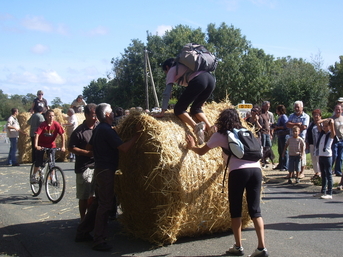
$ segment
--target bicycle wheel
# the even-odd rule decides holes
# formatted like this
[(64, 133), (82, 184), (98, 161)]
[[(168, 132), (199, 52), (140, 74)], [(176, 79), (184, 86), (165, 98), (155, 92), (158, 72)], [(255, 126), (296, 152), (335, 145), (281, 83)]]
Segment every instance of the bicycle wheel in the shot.
[(33, 174), (35, 163), (33, 163), (31, 167), (29, 179), (30, 185), (31, 190), (33, 194), (33, 196), (38, 196), (40, 194), (42, 187), (42, 182), (43, 184), (41, 177), (40, 178), (38, 171), (35, 176), (35, 177), (37, 181), (36, 183), (31, 183), (31, 177)]
[(61, 168), (55, 166), (50, 169), (46, 177), (45, 183), (46, 191), (47, 196), (50, 201), (54, 203), (58, 203), (63, 197), (65, 190), (65, 179), (64, 174)]

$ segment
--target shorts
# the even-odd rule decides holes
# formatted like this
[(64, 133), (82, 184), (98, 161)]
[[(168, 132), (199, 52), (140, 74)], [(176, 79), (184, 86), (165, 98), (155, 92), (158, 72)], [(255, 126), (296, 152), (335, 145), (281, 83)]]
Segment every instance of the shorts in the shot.
[(94, 189), (92, 181), (94, 170), (94, 169), (87, 168), (83, 173), (77, 173), (76, 176), (76, 198), (80, 200), (85, 200), (94, 195)]

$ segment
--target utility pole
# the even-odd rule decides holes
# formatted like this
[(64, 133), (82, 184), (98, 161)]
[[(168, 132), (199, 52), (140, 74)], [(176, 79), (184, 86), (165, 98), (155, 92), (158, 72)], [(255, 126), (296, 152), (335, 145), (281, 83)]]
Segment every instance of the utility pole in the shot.
[(145, 79), (146, 103), (146, 108), (149, 109), (149, 91), (148, 80), (148, 76), (149, 76), (151, 81), (153, 93), (154, 95), (156, 107), (159, 107), (159, 103), (158, 99), (154, 82), (153, 75), (151, 69), (148, 53), (147, 49), (145, 47), (144, 52), (144, 63)]

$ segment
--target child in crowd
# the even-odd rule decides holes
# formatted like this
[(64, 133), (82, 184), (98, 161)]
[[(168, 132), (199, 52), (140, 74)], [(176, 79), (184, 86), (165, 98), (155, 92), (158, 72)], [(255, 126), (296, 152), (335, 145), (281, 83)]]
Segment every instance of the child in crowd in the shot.
[(299, 174), (301, 167), (301, 160), (305, 147), (305, 143), (303, 139), (299, 136), (300, 132), (300, 128), (297, 126), (293, 126), (292, 129), (293, 134), (291, 138), (290, 136), (286, 142), (284, 150), (282, 154), (282, 156), (284, 159), (287, 148), (290, 148), (288, 149), (289, 155), (289, 163), (288, 167), (289, 175), (288, 183), (292, 185), (292, 181), (291, 179), (294, 175), (294, 171), (296, 171), (296, 183), (299, 183)]
[(314, 195), (314, 197), (319, 197), (323, 199), (332, 199), (332, 190), (333, 182), (331, 170), (332, 168), (332, 144), (336, 135), (334, 127), (334, 123), (332, 118), (325, 119), (316, 121), (317, 123), (318, 131), (321, 133), (316, 144), (316, 152), (319, 157), (319, 165), (321, 173), (322, 181), (322, 187), (320, 193)]

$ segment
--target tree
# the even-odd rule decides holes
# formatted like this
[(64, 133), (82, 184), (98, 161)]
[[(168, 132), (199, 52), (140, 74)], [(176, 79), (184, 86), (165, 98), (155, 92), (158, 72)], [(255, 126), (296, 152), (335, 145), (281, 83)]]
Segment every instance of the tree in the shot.
[(338, 98), (342, 96), (343, 96), (343, 56), (339, 56), (340, 61), (335, 63), (334, 65), (329, 66), (328, 71), (329, 69), (330, 74), (329, 75), (329, 83), (330, 93), (329, 102), (329, 106), (333, 109), (335, 105)]
[(99, 78), (96, 80), (98, 81), (92, 80), (88, 86), (84, 87), (83, 94), (84, 98), (87, 103), (91, 103), (100, 104), (98, 103), (106, 102), (105, 97), (106, 99), (107, 89), (107, 79), (105, 78)]
[(214, 24), (208, 25), (208, 43), (214, 47), (214, 54), (218, 57), (220, 61), (216, 70), (215, 74), (217, 81), (214, 93), (214, 100), (219, 101), (225, 98), (227, 93), (231, 102), (236, 105), (243, 100), (253, 103), (259, 103), (265, 98), (268, 91), (269, 83), (269, 78), (274, 57), (270, 55), (266, 55), (262, 49), (252, 48), (250, 42), (242, 35), (240, 30), (222, 23), (217, 29)]
[(307, 62), (302, 59), (298, 59), (289, 57), (283, 57), (285, 58), (280, 58), (275, 61), (275, 66), (273, 72), (270, 90), (271, 90), (270, 100), (276, 105), (281, 104), (285, 105), (289, 112), (293, 112), (293, 105), (296, 100), (302, 100), (304, 103), (304, 108), (308, 113), (315, 109), (319, 108), (326, 112), (327, 106), (327, 102), (329, 90), (328, 89), (328, 74), (322, 70), (316, 70), (312, 64)]
[(61, 97), (55, 97), (51, 102), (51, 109), (60, 108), (61, 108), (63, 103), (62, 102), (60, 98)]

